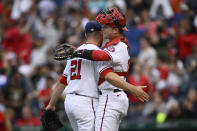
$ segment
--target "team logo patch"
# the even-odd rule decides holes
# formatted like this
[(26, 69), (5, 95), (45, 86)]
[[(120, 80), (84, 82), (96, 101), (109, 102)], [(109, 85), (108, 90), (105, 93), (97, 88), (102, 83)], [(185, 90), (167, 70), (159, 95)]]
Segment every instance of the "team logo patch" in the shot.
[(111, 51), (109, 52), (114, 52), (115, 50), (116, 49), (112, 46), (108, 46), (110, 47), (107, 47), (107, 50)]

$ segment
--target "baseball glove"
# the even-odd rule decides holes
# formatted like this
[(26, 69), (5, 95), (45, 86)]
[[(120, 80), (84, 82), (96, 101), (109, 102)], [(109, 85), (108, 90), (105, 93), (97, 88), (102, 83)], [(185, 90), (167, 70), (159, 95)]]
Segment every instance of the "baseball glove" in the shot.
[(58, 120), (58, 115), (54, 112), (56, 111), (48, 110), (44, 110), (42, 114), (41, 119), (43, 130), (44, 131), (55, 131), (62, 127), (63, 127), (63, 126), (59, 119)]
[(74, 57), (73, 56), (74, 52), (75, 54), (76, 48), (68, 44), (64, 43), (65, 44), (61, 44), (57, 46), (56, 47), (54, 51), (54, 59), (59, 61), (64, 60), (70, 59)]

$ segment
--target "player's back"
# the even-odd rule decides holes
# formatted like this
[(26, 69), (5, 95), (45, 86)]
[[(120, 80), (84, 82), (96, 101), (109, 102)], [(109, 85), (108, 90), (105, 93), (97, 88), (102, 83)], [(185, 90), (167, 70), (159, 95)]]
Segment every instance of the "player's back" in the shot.
[[(80, 58), (74, 58), (67, 61), (67, 65), (65, 69), (64, 74), (66, 74), (67, 78), (68, 87), (67, 88), (67, 94), (77, 94), (91, 97), (96, 98), (98, 98), (98, 90), (97, 86), (98, 80), (98, 72), (97, 74), (94, 67), (95, 63), (95, 62), (88, 60)], [(99, 49), (96, 45), (90, 44), (82, 44), (78, 49), (78, 50), (85, 49), (90, 49), (88, 50), (97, 49), (97, 50)]]

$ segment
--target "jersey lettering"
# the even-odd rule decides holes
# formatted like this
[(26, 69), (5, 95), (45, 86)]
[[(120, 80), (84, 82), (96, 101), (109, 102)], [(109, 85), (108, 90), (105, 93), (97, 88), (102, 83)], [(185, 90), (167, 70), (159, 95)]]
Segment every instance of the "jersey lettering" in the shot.
[(81, 68), (81, 64), (82, 60), (81, 59), (79, 60), (72, 60), (71, 63), (71, 69), (70, 76), (70, 80), (81, 79), (81, 73), (80, 75)]

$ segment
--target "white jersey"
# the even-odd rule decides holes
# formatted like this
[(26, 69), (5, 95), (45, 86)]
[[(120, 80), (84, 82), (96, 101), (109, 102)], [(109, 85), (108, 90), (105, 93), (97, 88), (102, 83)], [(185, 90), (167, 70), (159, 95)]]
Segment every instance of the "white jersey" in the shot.
[[(109, 54), (110, 58), (111, 56), (112, 67), (114, 72), (119, 73), (127, 73), (129, 69), (130, 56), (129, 51), (129, 47), (124, 43), (120, 41), (120, 42), (114, 45), (111, 45), (103, 49)], [(104, 81), (103, 83), (99, 85), (99, 89), (101, 90), (106, 89), (115, 89), (118, 88), (114, 86), (109, 83), (110, 82)], [(120, 78), (126, 79), (125, 77), (120, 75), (122, 77)]]
[[(104, 82), (100, 84), (99, 89), (102, 92), (99, 96), (99, 102), (96, 115), (95, 126), (95, 131), (118, 131), (119, 125), (121, 121), (122, 117), (123, 117), (127, 114), (129, 102), (126, 94), (122, 91), (114, 92), (115, 90), (113, 89), (121, 89), (114, 86), (105, 80)], [(127, 74), (129, 67), (130, 56), (129, 51), (129, 47), (124, 43), (123, 42), (115, 43), (117, 39), (116, 39), (106, 44), (106, 45), (104, 50), (110, 55), (112, 64), (113, 66), (113, 71), (118, 73), (123, 79), (126, 77), (123, 77)]]
[[(81, 58), (74, 58), (72, 59), (67, 61), (67, 64), (63, 75), (67, 77), (67, 82), (68, 84), (66, 93), (69, 94), (77, 94), (95, 98), (98, 98), (98, 79), (99, 81), (100, 74), (103, 70), (107, 68), (111, 68), (111, 66), (109, 61), (103, 62), (96, 62), (88, 60)], [(84, 49), (95, 50), (100, 50), (100, 48), (95, 45), (91, 44), (83, 44), (77, 49), (80, 50)]]

